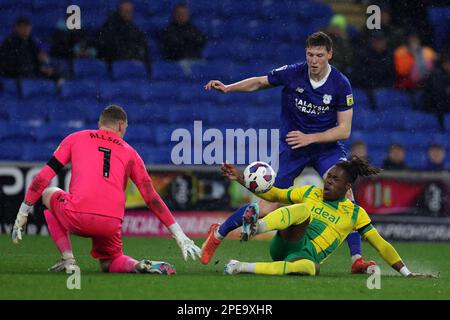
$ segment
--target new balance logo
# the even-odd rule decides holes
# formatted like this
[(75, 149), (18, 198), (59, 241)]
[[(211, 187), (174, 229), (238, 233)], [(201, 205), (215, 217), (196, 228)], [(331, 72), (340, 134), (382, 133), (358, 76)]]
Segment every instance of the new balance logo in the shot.
[(298, 87), (297, 87), (295, 91), (299, 93), (303, 93), (304, 92), (304, 88)]

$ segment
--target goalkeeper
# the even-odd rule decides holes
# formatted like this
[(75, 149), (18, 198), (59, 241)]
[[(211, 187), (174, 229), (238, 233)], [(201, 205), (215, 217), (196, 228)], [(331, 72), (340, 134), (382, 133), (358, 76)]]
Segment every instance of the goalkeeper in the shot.
[[(123, 140), (128, 125), (126, 112), (120, 106), (112, 105), (104, 109), (99, 117), (99, 130), (86, 130), (75, 132), (64, 139), (51, 158), (33, 180), (25, 195), (25, 199), (20, 208), (13, 229), (12, 238), (15, 243), (22, 239), (22, 233), (33, 206), (41, 196), (46, 209), (44, 213), (52, 239), (62, 255), (61, 260), (48, 270), (52, 272), (64, 271), (71, 272), (76, 265), (69, 236), (71, 234), (92, 238), (91, 256), (99, 260), (101, 271), (115, 273), (150, 273), (171, 275), (176, 270), (168, 262), (145, 260), (138, 261), (123, 254), (121, 228), (124, 215), (125, 201), (125, 190), (129, 177), (135, 183), (149, 208), (170, 231), (179, 245), (185, 260), (190, 256), (195, 260), (195, 255), (200, 256), (200, 249), (184, 233), (161, 198), (156, 192), (142, 160), (136, 151)], [(72, 163), (72, 176), (68, 193), (56, 187), (47, 188), (54, 176), (68, 163)]]
[[(249, 239), (254, 235), (277, 230), (270, 247), (270, 253), (274, 262), (265, 262), (249, 263), (232, 260), (225, 265), (225, 274), (248, 273), (274, 275), (297, 274), (314, 276), (319, 274), (321, 264), (333, 253), (352, 231), (358, 231), (378, 252), (389, 265), (404, 276), (413, 277), (434, 277), (430, 275), (410, 272), (393, 246), (383, 239), (372, 225), (369, 217), (365, 210), (347, 199), (345, 195), (359, 176), (370, 176), (379, 173), (380, 169), (373, 167), (366, 161), (354, 156), (351, 160), (338, 162), (329, 172), (324, 182), (324, 188), (320, 189), (313, 186), (293, 187), (286, 189), (279, 189), (274, 187), (266, 193), (257, 195), (264, 200), (289, 204), (270, 213), (258, 221), (258, 206), (256, 202), (249, 206), (244, 215), (243, 230), (246, 234), (243, 239)], [(231, 180), (236, 180), (244, 186), (242, 171), (229, 164), (223, 164), (222, 169), (223, 174)]]

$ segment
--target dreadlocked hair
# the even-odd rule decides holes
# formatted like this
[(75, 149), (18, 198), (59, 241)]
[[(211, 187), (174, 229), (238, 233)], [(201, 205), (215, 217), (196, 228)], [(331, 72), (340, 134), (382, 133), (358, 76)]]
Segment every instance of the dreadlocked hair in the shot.
[(349, 160), (342, 161), (336, 164), (337, 167), (344, 169), (350, 179), (351, 183), (355, 182), (359, 176), (366, 176), (364, 177), (375, 175), (381, 172), (380, 168), (372, 166), (367, 160), (360, 158), (356, 156), (352, 156)]

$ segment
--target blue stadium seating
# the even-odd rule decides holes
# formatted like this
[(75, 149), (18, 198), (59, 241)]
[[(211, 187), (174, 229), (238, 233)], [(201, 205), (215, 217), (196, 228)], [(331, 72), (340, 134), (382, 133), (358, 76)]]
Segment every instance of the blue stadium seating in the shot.
[(40, 123), (44, 123), (48, 118), (48, 114), (50, 105), (53, 105), (53, 99), (39, 98), (34, 98), (27, 101), (18, 100), (8, 106), (8, 111), (11, 122), (20, 123), (31, 123), (35, 122)]
[(19, 84), (17, 80), (9, 78), (0, 78), (0, 87), (1, 89), (0, 94), (2, 98), (6, 97), (17, 98), (19, 95)]
[(141, 124), (145, 124), (153, 126), (156, 125), (160, 125), (168, 122), (169, 116), (169, 110), (168, 106), (164, 105), (151, 104), (142, 106), (138, 105), (129, 104), (124, 107), (127, 112), (130, 125)]
[(402, 127), (407, 131), (418, 132), (422, 131), (435, 132), (439, 131), (439, 124), (437, 119), (434, 115), (422, 112), (410, 112), (405, 115)]
[(54, 123), (48, 123), (40, 128), (36, 129), (35, 134), (37, 141), (41, 143), (46, 143), (51, 142), (56, 144), (56, 145), (60, 143), (66, 136), (75, 131), (75, 130), (64, 125), (59, 122)]
[(157, 61), (152, 64), (152, 79), (159, 81), (162, 80), (174, 81), (175, 80), (187, 80), (183, 70), (179, 64), (174, 62)]
[(75, 99), (83, 97), (98, 98), (100, 94), (98, 83), (92, 80), (83, 79), (81, 80), (69, 80), (65, 81), (61, 87), (60, 93), (62, 98), (69, 99)]
[(447, 114), (444, 119), (444, 126), (447, 132), (450, 133), (450, 114)]
[(152, 126), (146, 125), (130, 125), (127, 130), (126, 133), (126, 141), (133, 145), (133, 144), (140, 143), (145, 143), (149, 144), (154, 142), (154, 132)]
[(135, 60), (123, 60), (119, 61), (112, 62), (112, 70), (113, 78), (117, 80), (124, 80), (131, 79), (129, 80), (147, 79), (148, 76), (145, 64), (143, 62)]
[[(32, 127), (17, 123), (8, 123), (0, 128), (0, 139), (2, 142), (13, 142), (17, 143), (28, 142), (34, 142), (36, 135), (36, 131), (34, 127)], [(3, 152), (3, 146), (2, 149)]]
[(56, 86), (54, 82), (50, 80), (38, 79), (26, 79), (21, 81), (21, 86), (22, 96), (25, 100), (36, 96), (42, 97), (43, 96), (56, 96)]
[(374, 91), (375, 105), (378, 110), (389, 109), (397, 107), (397, 108), (412, 109), (412, 104), (411, 99), (406, 92), (392, 89), (380, 89)]
[[(22, 154), (18, 156), (21, 158), (19, 160), (33, 161), (40, 162), (47, 162), (55, 151), (60, 141), (55, 142), (41, 143), (25, 143), (21, 146), (21, 150)], [(15, 159), (17, 159), (17, 155)]]
[(75, 59), (74, 62), (74, 72), (75, 78), (102, 79), (108, 79), (108, 70), (106, 65), (103, 61), (94, 59)]

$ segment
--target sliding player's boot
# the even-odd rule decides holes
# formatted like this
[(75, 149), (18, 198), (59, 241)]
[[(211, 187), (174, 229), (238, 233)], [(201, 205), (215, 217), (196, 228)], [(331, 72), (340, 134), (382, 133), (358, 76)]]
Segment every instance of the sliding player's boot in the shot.
[(352, 264), (352, 266), (351, 273), (356, 274), (363, 274), (368, 273), (368, 270), (367, 269), (371, 266), (375, 266), (377, 265), (375, 261), (365, 261), (363, 257), (362, 257), (358, 259)]
[(75, 259), (73, 258), (69, 258), (67, 259), (63, 259), (59, 260), (56, 264), (49, 268), (48, 269), (49, 272), (61, 272), (63, 271), (67, 273), (72, 273), (75, 271), (76, 263)]
[(259, 212), (259, 208), (258, 203), (254, 202), (250, 204), (249, 204), (243, 216), (242, 232), (241, 233), (240, 237), (241, 241), (247, 241), (255, 235), (257, 230), (257, 224)]
[(200, 260), (202, 264), (207, 265), (210, 261), (219, 245), (220, 245), (221, 241), (215, 237), (215, 231), (219, 228), (219, 224), (212, 224), (210, 227), (207, 238), (203, 244), (202, 247), (202, 254)]
[(167, 262), (160, 261), (142, 260), (135, 265), (135, 271), (138, 273), (145, 273), (154, 274), (169, 275), (176, 274), (176, 270), (175, 270), (174, 266)]

